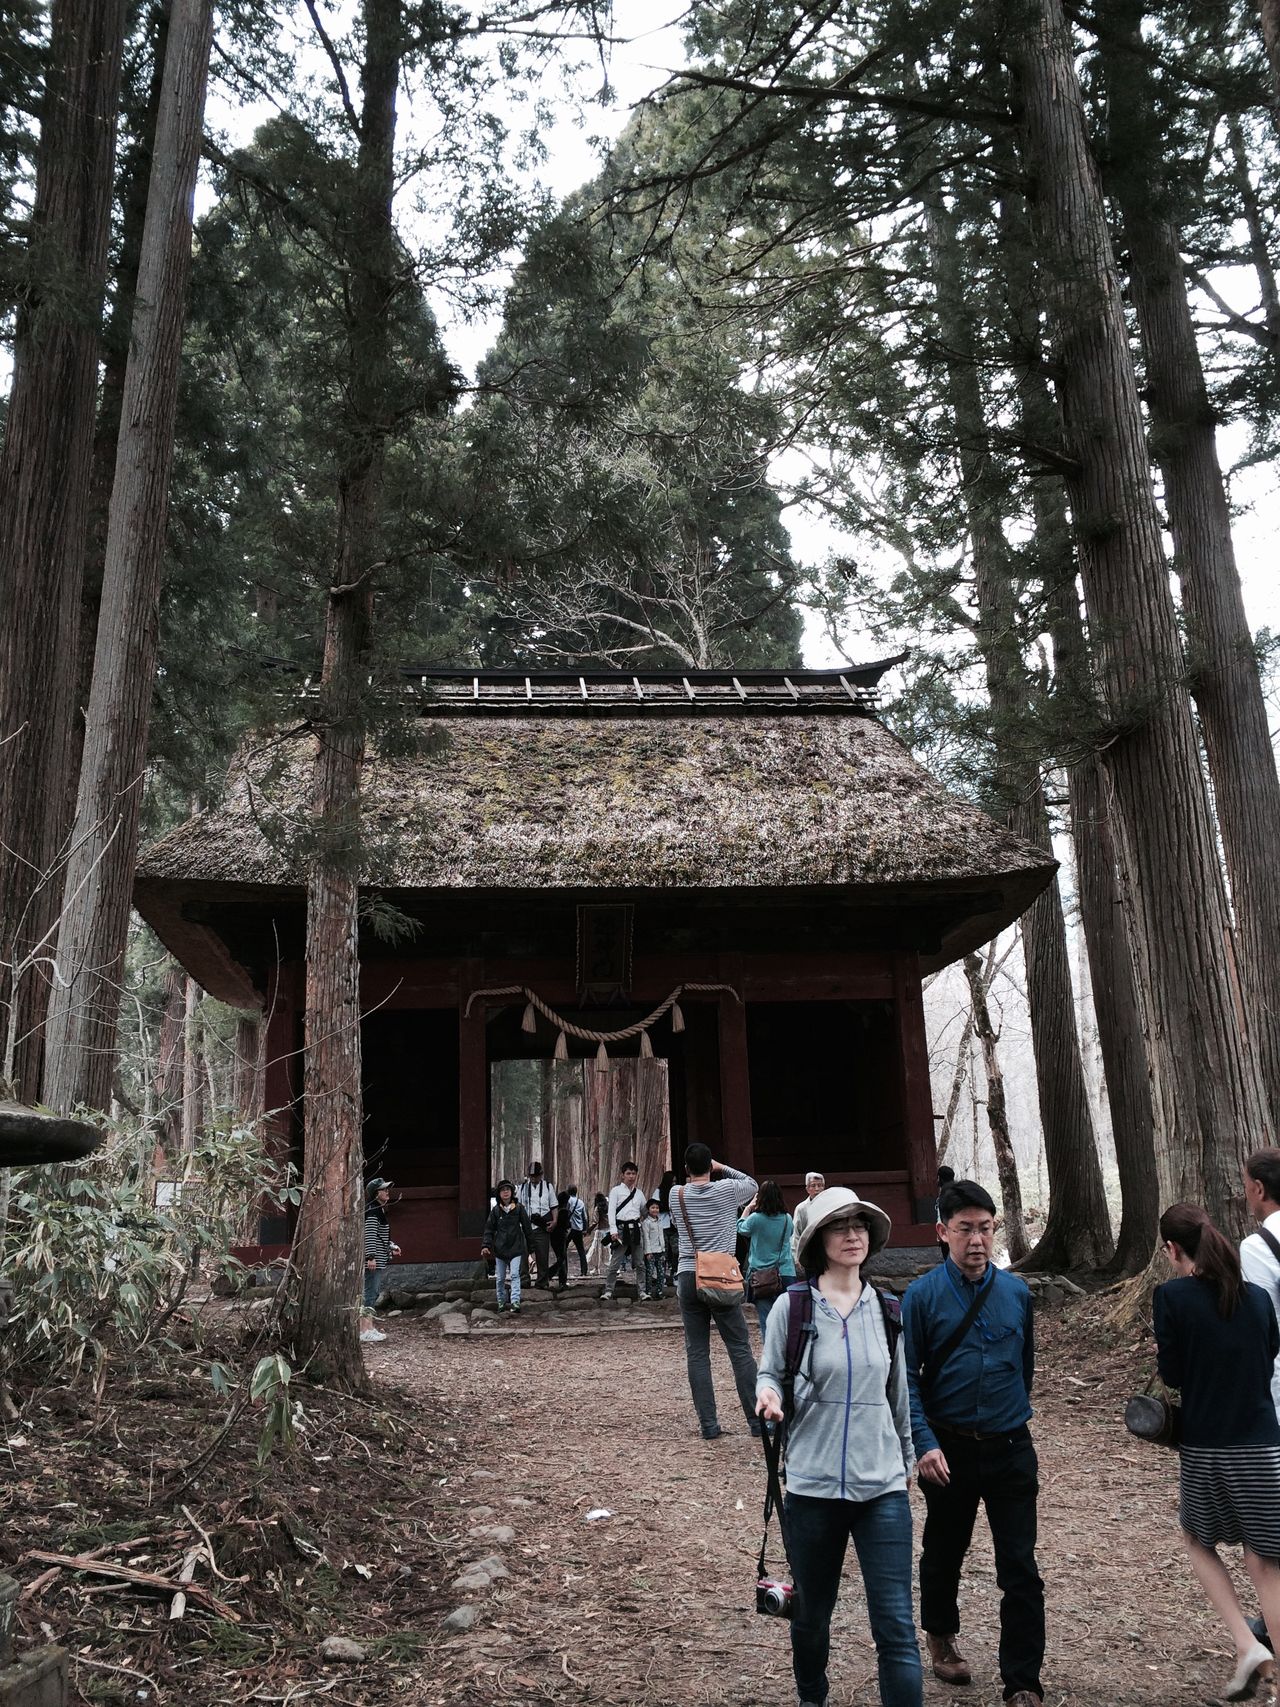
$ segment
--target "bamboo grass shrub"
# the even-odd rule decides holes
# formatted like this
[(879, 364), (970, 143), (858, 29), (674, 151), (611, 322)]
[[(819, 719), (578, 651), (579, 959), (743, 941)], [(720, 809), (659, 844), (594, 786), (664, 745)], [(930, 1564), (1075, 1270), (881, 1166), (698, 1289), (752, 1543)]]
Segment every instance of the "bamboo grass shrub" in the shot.
[[(261, 1198), (296, 1204), (299, 1195), (288, 1168), (269, 1157), (257, 1132), (242, 1124), (207, 1129), (194, 1148), (172, 1159), (164, 1179), (171, 1188), (160, 1202), (151, 1160), (154, 1136), (146, 1124), (112, 1122), (106, 1142), (94, 1155), (69, 1167), (16, 1170), (0, 1255), (0, 1278), (12, 1294), (3, 1336), (6, 1373), (11, 1380), (43, 1387), (89, 1379), (100, 1392), (111, 1365), (134, 1365), (148, 1356), (161, 1360), (186, 1350), (173, 1336), (174, 1318), (195, 1281), (244, 1273), (229, 1247), (243, 1241), (247, 1209)], [(198, 1310), (182, 1323), (186, 1343), (202, 1329)]]

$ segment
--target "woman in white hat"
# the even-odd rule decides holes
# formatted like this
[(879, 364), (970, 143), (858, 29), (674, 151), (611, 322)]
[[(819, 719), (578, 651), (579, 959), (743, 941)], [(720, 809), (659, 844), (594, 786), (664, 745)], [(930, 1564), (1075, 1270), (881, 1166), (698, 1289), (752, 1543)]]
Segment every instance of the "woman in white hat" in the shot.
[(794, 1381), (794, 1412), (787, 1422), (785, 1532), (796, 1593), (791, 1629), (794, 1674), (801, 1707), (825, 1707), (830, 1628), (848, 1540), (853, 1538), (877, 1654), (881, 1707), (921, 1707), (922, 1673), (912, 1607), (912, 1537), (908, 1490), (914, 1465), (908, 1393), (896, 1304), (862, 1279), (862, 1266), (885, 1244), (892, 1226), (885, 1212), (844, 1187), (831, 1187), (814, 1199), (796, 1253), (809, 1281), (809, 1292), (790, 1290), (770, 1314), (757, 1381), (757, 1412), (768, 1422), (783, 1423), (791, 1311), (799, 1310), (810, 1319)]

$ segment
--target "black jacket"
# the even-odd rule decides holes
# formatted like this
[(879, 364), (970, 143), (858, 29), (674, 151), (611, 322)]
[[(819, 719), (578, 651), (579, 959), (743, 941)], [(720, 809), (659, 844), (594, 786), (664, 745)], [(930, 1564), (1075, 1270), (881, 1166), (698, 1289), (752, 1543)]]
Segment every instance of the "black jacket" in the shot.
[(506, 1209), (497, 1204), (492, 1208), (486, 1226), (484, 1244), (497, 1257), (507, 1262), (516, 1256), (526, 1256), (530, 1250), (532, 1226), (528, 1213), (516, 1202)]

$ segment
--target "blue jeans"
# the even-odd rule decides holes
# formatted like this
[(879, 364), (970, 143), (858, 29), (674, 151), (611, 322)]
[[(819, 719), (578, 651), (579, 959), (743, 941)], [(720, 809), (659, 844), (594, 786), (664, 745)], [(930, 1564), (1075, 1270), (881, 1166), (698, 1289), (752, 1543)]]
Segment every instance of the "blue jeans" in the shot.
[(881, 1707), (922, 1707), (922, 1669), (913, 1615), (911, 1512), (907, 1493), (899, 1490), (864, 1502), (816, 1498), (788, 1493), (784, 1502), (788, 1550), (797, 1593), (791, 1632), (794, 1676), (801, 1701), (821, 1703), (827, 1700), (831, 1618), (837, 1598), (848, 1538), (852, 1537), (861, 1573), (870, 1626), (877, 1652)]
[(519, 1306), (521, 1299), (521, 1271), (522, 1256), (518, 1254), (510, 1259), (495, 1258), (495, 1268), (497, 1303), (501, 1308), (506, 1302), (506, 1288), (509, 1279), (510, 1293), (510, 1301), (513, 1306)]
[(384, 1268), (380, 1267), (372, 1270), (364, 1269), (363, 1302), (365, 1315), (371, 1313), (383, 1289)]

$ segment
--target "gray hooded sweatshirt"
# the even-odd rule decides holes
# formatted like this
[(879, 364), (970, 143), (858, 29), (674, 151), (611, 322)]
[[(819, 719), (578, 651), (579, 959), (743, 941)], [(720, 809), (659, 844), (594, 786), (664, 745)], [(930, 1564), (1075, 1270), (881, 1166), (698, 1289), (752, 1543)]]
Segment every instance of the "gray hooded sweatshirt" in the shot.
[[(881, 1305), (872, 1286), (865, 1283), (860, 1299), (845, 1319), (812, 1287), (811, 1293), (817, 1337), (805, 1350), (795, 1382), (795, 1414), (787, 1434), (786, 1481), (788, 1492), (818, 1498), (863, 1501), (908, 1488), (915, 1464), (903, 1347), (899, 1339), (891, 1369)], [(787, 1348), (789, 1300), (783, 1293), (769, 1313), (757, 1384), (757, 1397), (767, 1387), (781, 1395)]]

